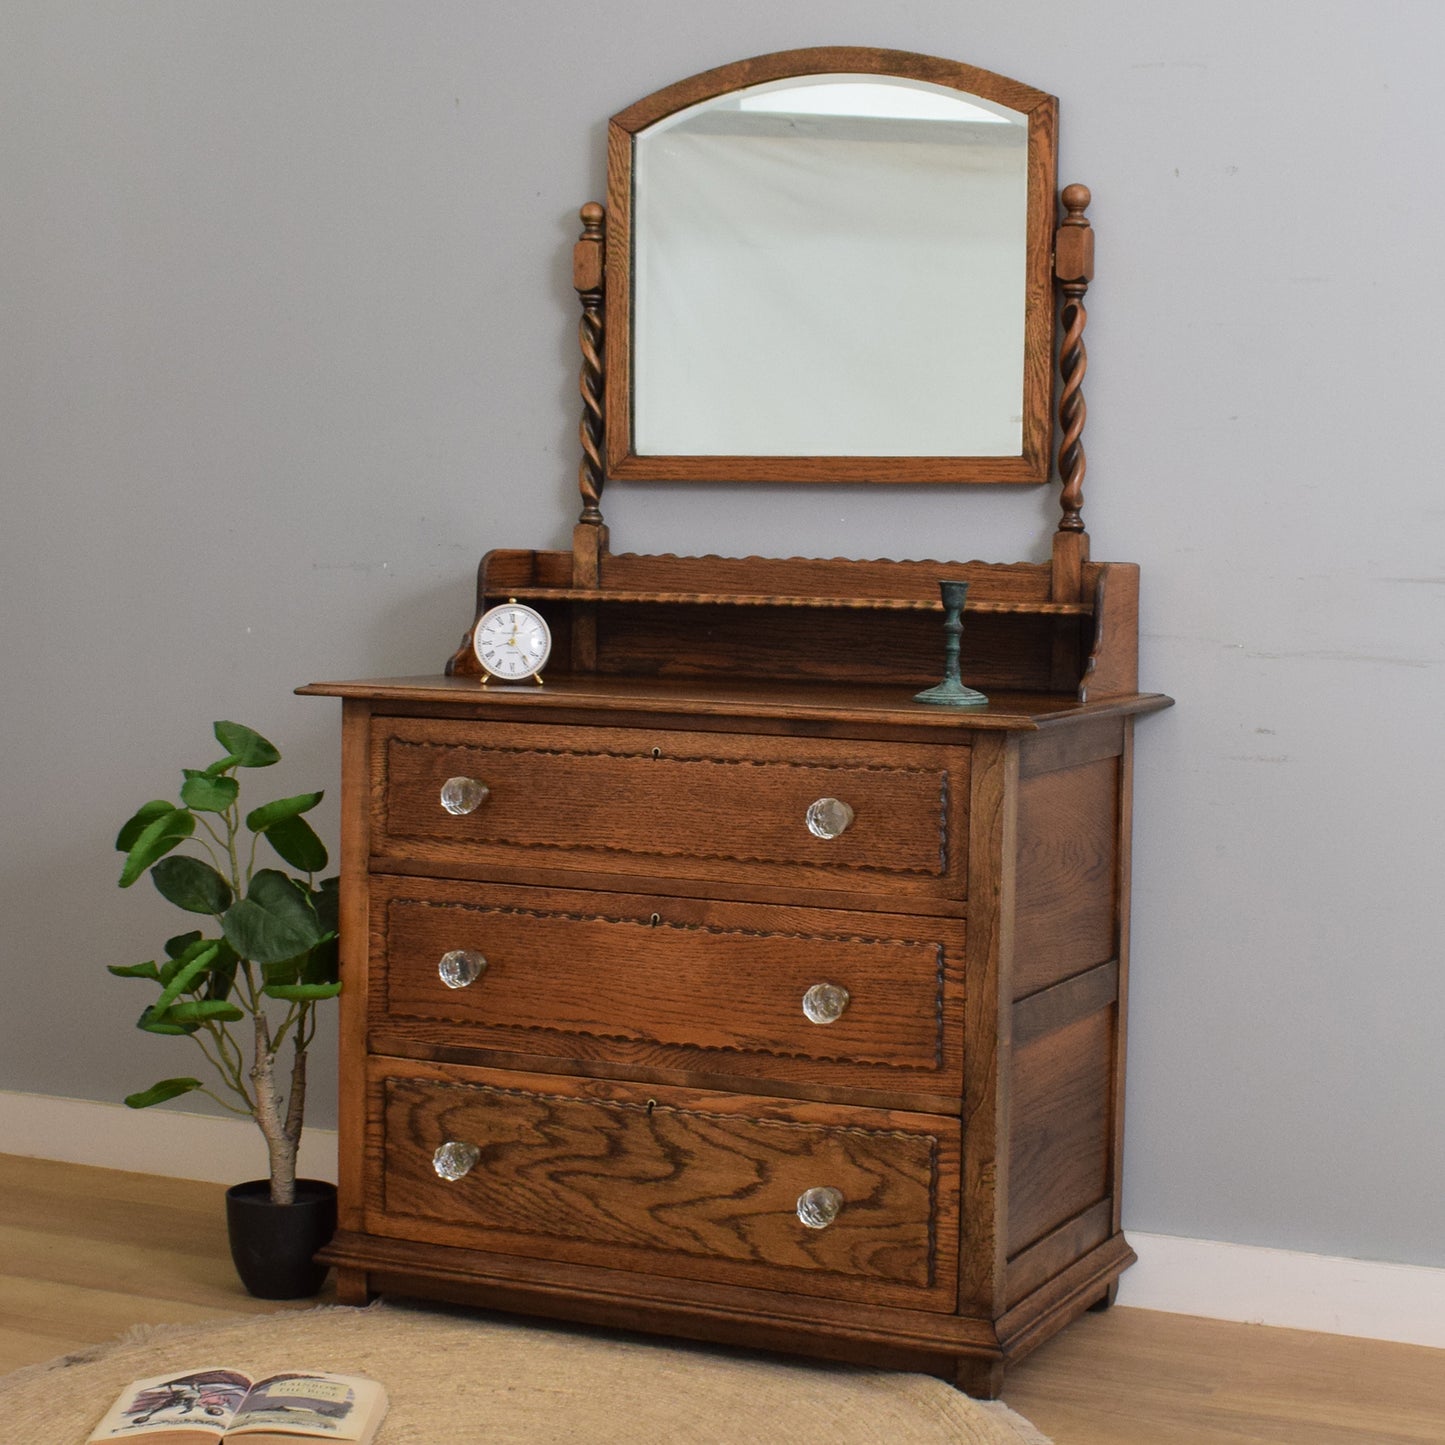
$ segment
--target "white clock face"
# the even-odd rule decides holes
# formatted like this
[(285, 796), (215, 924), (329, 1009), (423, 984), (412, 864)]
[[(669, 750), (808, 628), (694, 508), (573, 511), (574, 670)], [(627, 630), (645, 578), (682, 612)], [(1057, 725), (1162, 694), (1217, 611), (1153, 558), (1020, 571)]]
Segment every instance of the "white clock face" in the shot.
[(492, 676), (505, 681), (522, 681), (538, 674), (547, 661), (551, 648), (551, 636), (546, 621), (532, 608), (512, 602), (489, 609), (478, 622), (473, 633), (473, 649), (482, 667)]

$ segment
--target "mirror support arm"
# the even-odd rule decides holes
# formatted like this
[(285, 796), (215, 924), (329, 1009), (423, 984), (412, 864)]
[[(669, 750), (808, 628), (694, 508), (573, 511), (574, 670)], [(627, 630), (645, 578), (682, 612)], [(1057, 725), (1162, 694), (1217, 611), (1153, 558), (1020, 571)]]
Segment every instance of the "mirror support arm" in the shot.
[(1081, 387), (1088, 363), (1083, 337), (1087, 316), (1083, 301), (1094, 272), (1093, 230), (1084, 213), (1091, 199), (1090, 190), (1076, 183), (1063, 189), (1062, 200), (1066, 215), (1055, 235), (1055, 276), (1063, 297), (1059, 318), (1065, 329), (1059, 348), (1059, 373), (1062, 384), (1058, 407), (1061, 436), (1058, 454), (1062, 516), (1057, 530), (1068, 533), (1085, 531), (1081, 515), (1086, 458), (1081, 438), (1087, 411)]
[(573, 283), (583, 309), (578, 332), (582, 359), (579, 381), (583, 407), (579, 430), (582, 454), (579, 470), (579, 487), (583, 502), (578, 526), (602, 529), (600, 501), (604, 481), (602, 459), (603, 433), (603, 276), (605, 212), (601, 205), (592, 201), (581, 208), (582, 234), (574, 246)]
[[(583, 404), (579, 432), (582, 453), (578, 475), (583, 507), (573, 531), (572, 587), (598, 590), (601, 583), (602, 561), (608, 550), (608, 534), (599, 505), (604, 482), (602, 455), (604, 440), (603, 384), (604, 370), (604, 250), (605, 210), (600, 204), (591, 201), (581, 208), (582, 234), (574, 246), (573, 281), (583, 310), (578, 329), (582, 358), (578, 384)], [(583, 673), (595, 670), (597, 659), (597, 610), (595, 604), (580, 603), (571, 610), (571, 657), (573, 670)]]

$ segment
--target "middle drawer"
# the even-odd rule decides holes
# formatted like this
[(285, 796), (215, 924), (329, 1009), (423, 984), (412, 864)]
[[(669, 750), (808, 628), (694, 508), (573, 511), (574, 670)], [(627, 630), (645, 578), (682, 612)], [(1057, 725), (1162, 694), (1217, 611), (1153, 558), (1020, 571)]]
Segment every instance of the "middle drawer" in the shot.
[(963, 920), (561, 890), (377, 875), (372, 878), (370, 1020), (375, 1047), (487, 1051), (555, 1058), (600, 1058), (623, 1064), (899, 1091), (957, 1093), (962, 1081)]

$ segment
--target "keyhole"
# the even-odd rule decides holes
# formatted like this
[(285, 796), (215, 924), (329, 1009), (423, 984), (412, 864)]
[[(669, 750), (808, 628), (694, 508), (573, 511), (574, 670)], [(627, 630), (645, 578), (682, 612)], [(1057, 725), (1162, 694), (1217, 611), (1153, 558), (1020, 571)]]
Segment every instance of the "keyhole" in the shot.
[(661, 755), (661, 748), (654, 746), (651, 750), (651, 755), (653, 759), (660, 759)]
[(646, 1111), (649, 1118), (652, 1114), (657, 1106), (657, 1101), (654, 1099), (648, 1099), (646, 1105)]
[(650, 915), (649, 926), (654, 928), (658, 926), (661, 921), (660, 914), (655, 912)]

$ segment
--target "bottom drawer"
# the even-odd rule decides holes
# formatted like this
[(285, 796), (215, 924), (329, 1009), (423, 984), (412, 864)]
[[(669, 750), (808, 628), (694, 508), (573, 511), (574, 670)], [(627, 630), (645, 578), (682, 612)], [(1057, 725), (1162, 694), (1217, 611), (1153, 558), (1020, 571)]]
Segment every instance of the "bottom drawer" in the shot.
[(959, 1124), (955, 1119), (700, 1091), (375, 1059), (369, 1087), (370, 1138), (366, 1228), (373, 1233), (507, 1254), (951, 1312), (957, 1291)]

